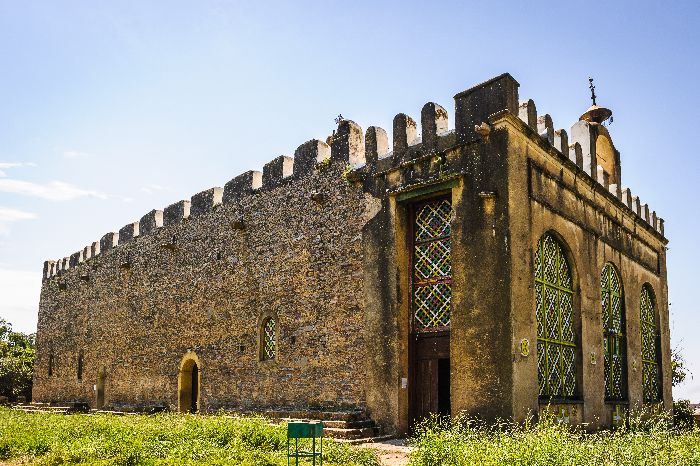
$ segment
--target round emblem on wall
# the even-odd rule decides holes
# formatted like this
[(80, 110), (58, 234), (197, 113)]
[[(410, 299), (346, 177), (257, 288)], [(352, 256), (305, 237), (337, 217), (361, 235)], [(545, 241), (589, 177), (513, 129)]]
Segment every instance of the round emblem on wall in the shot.
[(520, 354), (525, 357), (529, 356), (530, 351), (529, 344), (529, 340), (525, 338), (520, 341)]

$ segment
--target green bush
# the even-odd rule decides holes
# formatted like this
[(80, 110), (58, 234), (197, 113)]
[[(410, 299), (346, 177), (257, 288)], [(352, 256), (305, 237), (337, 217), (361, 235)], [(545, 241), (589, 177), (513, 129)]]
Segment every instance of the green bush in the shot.
[(521, 425), (504, 423), (490, 428), (461, 417), (453, 421), (435, 418), (421, 424), (411, 442), (415, 449), (410, 458), (410, 466), (511, 465), (687, 465), (700, 464), (700, 433), (697, 429), (680, 432), (671, 427), (668, 419), (663, 417), (643, 420), (640, 415), (629, 427), (589, 434), (581, 430), (557, 423), (551, 418), (545, 418), (535, 425), (528, 423)]
[[(0, 408), (0, 460), (24, 460), (41, 465), (81, 464), (86, 465), (208, 465), (279, 466), (287, 465), (286, 450), (286, 429), (284, 425), (274, 425), (262, 417), (233, 417), (220, 414), (215, 416), (170, 414), (117, 416), (103, 414), (71, 415), (28, 413)], [(324, 443), (324, 464), (331, 466), (379, 466), (378, 459), (372, 451), (340, 444), (328, 439)]]
[(690, 406), (690, 400), (678, 400), (674, 401), (673, 410), (673, 423), (677, 428), (685, 430), (692, 429), (695, 425), (693, 415), (693, 410)]

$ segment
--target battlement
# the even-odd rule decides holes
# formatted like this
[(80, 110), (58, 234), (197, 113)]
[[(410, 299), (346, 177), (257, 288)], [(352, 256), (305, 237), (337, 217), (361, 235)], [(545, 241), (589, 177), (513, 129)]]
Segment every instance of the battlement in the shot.
[(262, 171), (248, 171), (228, 181), (223, 187), (214, 187), (193, 195), (190, 199), (176, 202), (160, 210), (152, 210), (138, 220), (127, 224), (115, 232), (109, 232), (100, 239), (65, 258), (44, 262), (43, 279), (47, 280), (83, 263), (159, 230), (204, 216), (218, 207), (240, 202), (243, 198), (282, 186), (290, 180), (302, 178), (331, 163), (344, 166), (350, 181), (383, 174), (410, 164), (417, 159), (426, 159), (438, 165), (445, 163), (437, 156), (457, 147), (472, 144), (488, 144), (488, 137), (493, 127), (494, 116), (507, 112), (523, 121), (522, 131), (569, 163), (572, 170), (576, 170), (596, 184), (598, 190), (616, 201), (657, 233), (664, 236), (664, 221), (626, 187), (622, 186), (619, 153), (614, 147), (607, 129), (600, 124), (582, 120), (575, 123), (570, 130), (556, 129), (550, 114), (538, 115), (534, 100), (519, 101), (518, 83), (507, 72), (455, 95), (455, 129), (449, 130), (449, 115), (445, 108), (434, 102), (425, 103), (420, 112), (420, 132), (416, 121), (408, 114), (400, 113), (393, 118), (391, 144), (385, 129), (370, 125), (364, 133), (358, 124), (350, 120), (341, 120), (333, 133), (326, 141), (311, 139), (298, 146), (293, 157), (282, 155), (265, 164)]

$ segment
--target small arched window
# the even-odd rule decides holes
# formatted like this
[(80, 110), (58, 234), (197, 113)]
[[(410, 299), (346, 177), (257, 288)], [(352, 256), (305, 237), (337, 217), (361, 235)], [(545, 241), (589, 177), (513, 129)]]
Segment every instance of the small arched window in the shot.
[(603, 269), (601, 276), (602, 317), (603, 325), (605, 399), (611, 401), (620, 401), (626, 399), (626, 355), (625, 332), (624, 297), (622, 282), (618, 273), (613, 265), (608, 262)]
[(573, 302), (573, 283), (571, 269), (565, 256), (563, 247), (552, 234), (547, 234), (540, 239), (534, 259), (536, 312), (539, 397), (548, 399), (553, 398), (563, 399), (576, 397), (577, 389), (576, 342)]
[(661, 400), (661, 385), (660, 380), (659, 335), (654, 294), (650, 285), (646, 284), (642, 288), (640, 299), (640, 321), (641, 333), (643, 389), (643, 398), (644, 402), (651, 403), (657, 402)]
[(83, 374), (84, 360), (84, 356), (82, 350), (79, 354), (77, 364), (77, 378), (78, 380), (82, 380)]
[(263, 322), (262, 328), (261, 349), (261, 360), (273, 360), (276, 356), (276, 323), (274, 318), (268, 317)]

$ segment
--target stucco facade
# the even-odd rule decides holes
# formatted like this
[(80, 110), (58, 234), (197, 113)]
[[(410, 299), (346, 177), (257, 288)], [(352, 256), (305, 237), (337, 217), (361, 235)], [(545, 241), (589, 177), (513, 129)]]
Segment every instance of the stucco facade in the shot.
[[(325, 412), (359, 410), (391, 433), (406, 433), (414, 419), (433, 412), (522, 420), (548, 406), (562, 418), (594, 428), (613, 424), (626, 409), (642, 407), (642, 367), (650, 361), (642, 361), (641, 289), (653, 290), (660, 391), (653, 404), (671, 409), (670, 358), (664, 222), (621, 185), (620, 157), (604, 125), (582, 118), (570, 131), (555, 130), (549, 115), (538, 116), (533, 101), (518, 101), (518, 83), (507, 73), (455, 95), (455, 130), (448, 131), (448, 111), (434, 103), (424, 105), (419, 124), (403, 113), (394, 118), (392, 148), (383, 128), (371, 127), (364, 133), (353, 121), (343, 120), (328, 141), (311, 140), (297, 148), (294, 158), (278, 157), (258, 172), (248, 172), (227, 183), (145, 216), (65, 259), (45, 262), (37, 339), (38, 353), (33, 396), (35, 401), (85, 400), (94, 406), (128, 409), (160, 405), (182, 410), (244, 410), (317, 409)], [(546, 235), (556, 240), (569, 268), (571, 306), (571, 337), (562, 348), (574, 355), (571, 392), (561, 396), (544, 395), (537, 346), (546, 340), (538, 329), (536, 253)], [(623, 287), (621, 336), (604, 337), (600, 275), (607, 263), (616, 270)], [(605, 341), (624, 342), (624, 395), (606, 402)]]

